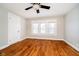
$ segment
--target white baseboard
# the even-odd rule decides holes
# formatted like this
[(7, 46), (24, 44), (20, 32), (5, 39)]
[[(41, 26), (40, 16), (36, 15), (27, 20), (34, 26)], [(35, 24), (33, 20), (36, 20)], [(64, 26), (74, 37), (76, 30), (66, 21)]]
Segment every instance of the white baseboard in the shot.
[(79, 51), (79, 48), (78, 48), (66, 40), (63, 40), (72, 47), (77, 51)]
[[(0, 47), (0, 51), (1, 50), (11, 45), (20, 41), (25, 40), (23, 39), (21, 40), (20, 40), (11, 44), (4, 45), (3, 47)], [(63, 40), (65, 39), (60, 39), (48, 38), (39, 38), (40, 39), (52, 40)], [(39, 39), (37, 38), (39, 37), (26, 37), (28, 38), (32, 38)], [(25, 37), (25, 39), (26, 39), (26, 38)]]
[(40, 39), (51, 40), (63, 40), (65, 39), (61, 39), (51, 38), (46, 38), (34, 37), (26, 37), (28, 38), (32, 39), (30, 38), (34, 39), (32, 38), (36, 39)]
[[(62, 40), (64, 41), (71, 46), (76, 50), (79, 51), (79, 49), (76, 47), (74, 45), (63, 39), (52, 39), (52, 38), (39, 38), (39, 39), (46, 39), (47, 40), (50, 39), (50, 40)], [(0, 47), (0, 50), (5, 48), (13, 44), (5, 45), (6, 46)], [(30, 38), (35, 38), (35, 37), (30, 37)], [(28, 37), (29, 38), (29, 37)], [(19, 41), (18, 41), (19, 42)], [(16, 43), (16, 42), (15, 42)], [(14, 44), (14, 43), (13, 43)]]
[(1, 50), (9, 46), (10, 45), (5, 45), (1, 47), (0, 46), (0, 50)]
[(23, 40), (19, 40), (10, 44), (5, 45), (1, 47), (0, 46), (0, 50), (1, 50), (7, 47), (20, 41), (21, 41)]

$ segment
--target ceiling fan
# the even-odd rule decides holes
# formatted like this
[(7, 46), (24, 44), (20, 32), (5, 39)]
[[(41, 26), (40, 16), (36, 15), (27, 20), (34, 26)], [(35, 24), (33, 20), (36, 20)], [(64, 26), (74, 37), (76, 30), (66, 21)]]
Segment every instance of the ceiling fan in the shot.
[(33, 5), (27, 8), (24, 9), (26, 10), (30, 10), (28, 9), (34, 8), (36, 10), (37, 14), (40, 13), (39, 8), (48, 9), (50, 9), (50, 6), (42, 5), (39, 3), (30, 3)]

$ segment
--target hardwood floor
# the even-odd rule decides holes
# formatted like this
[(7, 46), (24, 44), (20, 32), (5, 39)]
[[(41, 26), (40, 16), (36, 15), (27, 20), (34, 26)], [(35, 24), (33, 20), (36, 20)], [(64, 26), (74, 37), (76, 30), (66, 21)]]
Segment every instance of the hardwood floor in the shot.
[(76, 51), (71, 47), (63, 41), (58, 41), (60, 40), (56, 41), (58, 40), (43, 40), (39, 39), (41, 40), (37, 39), (26, 39), (22, 41), (14, 44), (0, 51), (3, 53), (4, 53), (5, 56), (79, 56), (79, 53)]

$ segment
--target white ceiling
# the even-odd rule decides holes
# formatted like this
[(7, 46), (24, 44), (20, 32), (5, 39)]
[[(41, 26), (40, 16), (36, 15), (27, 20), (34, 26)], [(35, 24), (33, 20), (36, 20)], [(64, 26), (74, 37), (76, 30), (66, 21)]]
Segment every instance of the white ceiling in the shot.
[(63, 15), (67, 13), (78, 4), (76, 3), (42, 3), (40, 4), (46, 5), (51, 7), (49, 10), (43, 9), (40, 8), (40, 13), (38, 15), (36, 12), (33, 8), (29, 10), (23, 10), (26, 8), (32, 5), (33, 4), (25, 3), (7, 3), (3, 4), (0, 4), (9, 10), (25, 18), (39, 17), (43, 17), (44, 15), (44, 17), (51, 16), (59, 16)]

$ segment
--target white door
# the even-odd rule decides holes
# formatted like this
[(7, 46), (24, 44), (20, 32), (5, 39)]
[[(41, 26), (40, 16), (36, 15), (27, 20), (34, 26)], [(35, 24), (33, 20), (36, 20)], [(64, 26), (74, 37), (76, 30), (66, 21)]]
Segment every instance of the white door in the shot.
[(8, 13), (8, 44), (12, 44), (20, 40), (20, 31), (21, 27), (20, 22), (20, 18), (14, 14), (12, 13)]

